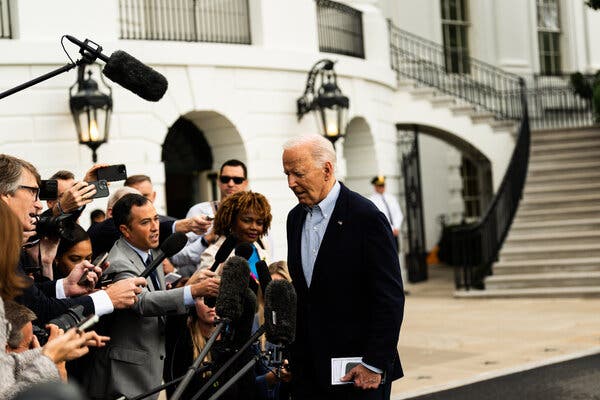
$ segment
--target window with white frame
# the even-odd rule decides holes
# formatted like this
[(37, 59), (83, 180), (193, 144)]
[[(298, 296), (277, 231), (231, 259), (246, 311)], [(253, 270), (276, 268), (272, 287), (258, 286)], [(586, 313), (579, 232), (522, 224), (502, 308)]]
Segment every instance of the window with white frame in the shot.
[(559, 12), (559, 0), (537, 0), (537, 23), (540, 69), (541, 75), (561, 75), (561, 69), (560, 35), (561, 35)]
[(469, 21), (466, 0), (441, 0), (441, 8), (443, 37), (445, 64), (447, 72), (452, 73), (468, 74), (470, 71), (469, 57), (468, 34)]

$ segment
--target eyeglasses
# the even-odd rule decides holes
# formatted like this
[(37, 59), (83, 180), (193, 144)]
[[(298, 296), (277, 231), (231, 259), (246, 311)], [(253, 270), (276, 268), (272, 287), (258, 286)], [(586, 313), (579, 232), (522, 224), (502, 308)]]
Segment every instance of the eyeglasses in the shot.
[(226, 184), (230, 182), (230, 180), (233, 180), (234, 183), (238, 185), (243, 183), (246, 179), (247, 178), (242, 177), (237, 177), (225, 176), (223, 175), (219, 178), (221, 183)]
[(23, 185), (19, 185), (18, 188), (20, 189), (24, 189), (30, 191), (31, 194), (34, 195), (36, 201), (39, 200), (40, 187), (35, 187)]

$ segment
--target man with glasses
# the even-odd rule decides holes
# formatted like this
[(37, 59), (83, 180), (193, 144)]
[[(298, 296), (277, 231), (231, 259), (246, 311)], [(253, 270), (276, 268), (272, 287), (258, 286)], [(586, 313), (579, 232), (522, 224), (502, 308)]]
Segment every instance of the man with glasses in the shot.
[[(38, 324), (42, 325), (51, 319), (65, 313), (67, 309), (76, 305), (84, 305), (84, 315), (95, 313), (99, 315), (107, 314), (118, 308), (127, 308), (133, 305), (136, 299), (136, 295), (142, 291), (139, 285), (145, 285), (146, 281), (142, 278), (131, 278), (127, 280), (120, 281), (104, 290), (97, 291), (88, 296), (87, 293), (91, 291), (102, 270), (85, 261), (76, 265), (72, 272), (64, 279), (34, 284), (25, 289), (23, 295), (15, 300), (29, 308), (38, 316)], [(6, 203), (17, 216), (23, 225), (23, 243), (27, 242), (28, 238), (35, 235), (37, 216), (43, 208), (39, 198), (39, 187), (40, 177), (35, 167), (26, 161), (4, 154), (0, 154), (0, 199)], [(20, 273), (24, 275), (23, 265), (33, 262), (24, 250), (19, 264), (15, 269), (15, 273)], [(78, 282), (87, 269), (88, 285), (79, 285)]]
[[(188, 234), (188, 245), (179, 253), (171, 258), (171, 262), (177, 267), (179, 273), (185, 276), (191, 276), (200, 262), (200, 256), (206, 249), (219, 238), (211, 230), (203, 236), (194, 234)], [(236, 159), (231, 159), (224, 162), (220, 169), (218, 184), (220, 192), (220, 201), (235, 193), (248, 190), (247, 167), (243, 162)], [(190, 218), (203, 215), (213, 218), (220, 202), (217, 201), (199, 203), (191, 207), (188, 211), (186, 218)]]

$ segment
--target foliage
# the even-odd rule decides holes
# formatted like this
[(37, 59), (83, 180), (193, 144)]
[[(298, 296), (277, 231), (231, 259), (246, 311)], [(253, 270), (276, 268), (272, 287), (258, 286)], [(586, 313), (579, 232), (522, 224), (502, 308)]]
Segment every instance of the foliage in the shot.
[(600, 9), (600, 0), (588, 0), (587, 2), (586, 0), (586, 5), (591, 8), (595, 10), (596, 10)]
[(583, 99), (590, 101), (593, 110), (595, 123), (600, 124), (600, 71), (597, 71), (593, 79), (587, 79), (579, 72), (571, 74), (570, 79), (571, 85), (575, 93)]

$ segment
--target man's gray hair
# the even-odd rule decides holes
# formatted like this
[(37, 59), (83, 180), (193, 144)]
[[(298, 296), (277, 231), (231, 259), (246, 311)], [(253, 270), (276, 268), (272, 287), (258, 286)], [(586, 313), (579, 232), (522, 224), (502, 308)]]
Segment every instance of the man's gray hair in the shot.
[(311, 134), (307, 135), (303, 135), (294, 137), (286, 141), (283, 146), (283, 150), (288, 150), (299, 146), (310, 145), (310, 152), (313, 159), (318, 166), (322, 166), (327, 162), (331, 163), (335, 172), (336, 166), (336, 155), (334, 147), (332, 143), (321, 135), (315, 134)]
[(107, 210), (112, 209), (117, 201), (121, 199), (124, 196), (128, 194), (141, 194), (138, 190), (132, 187), (125, 186), (116, 190), (110, 197), (107, 204)]
[(18, 189), (19, 183), (23, 170), (27, 170), (35, 177), (39, 185), (40, 177), (38, 171), (32, 164), (24, 160), (5, 154), (0, 154), (0, 194), (13, 194)]

